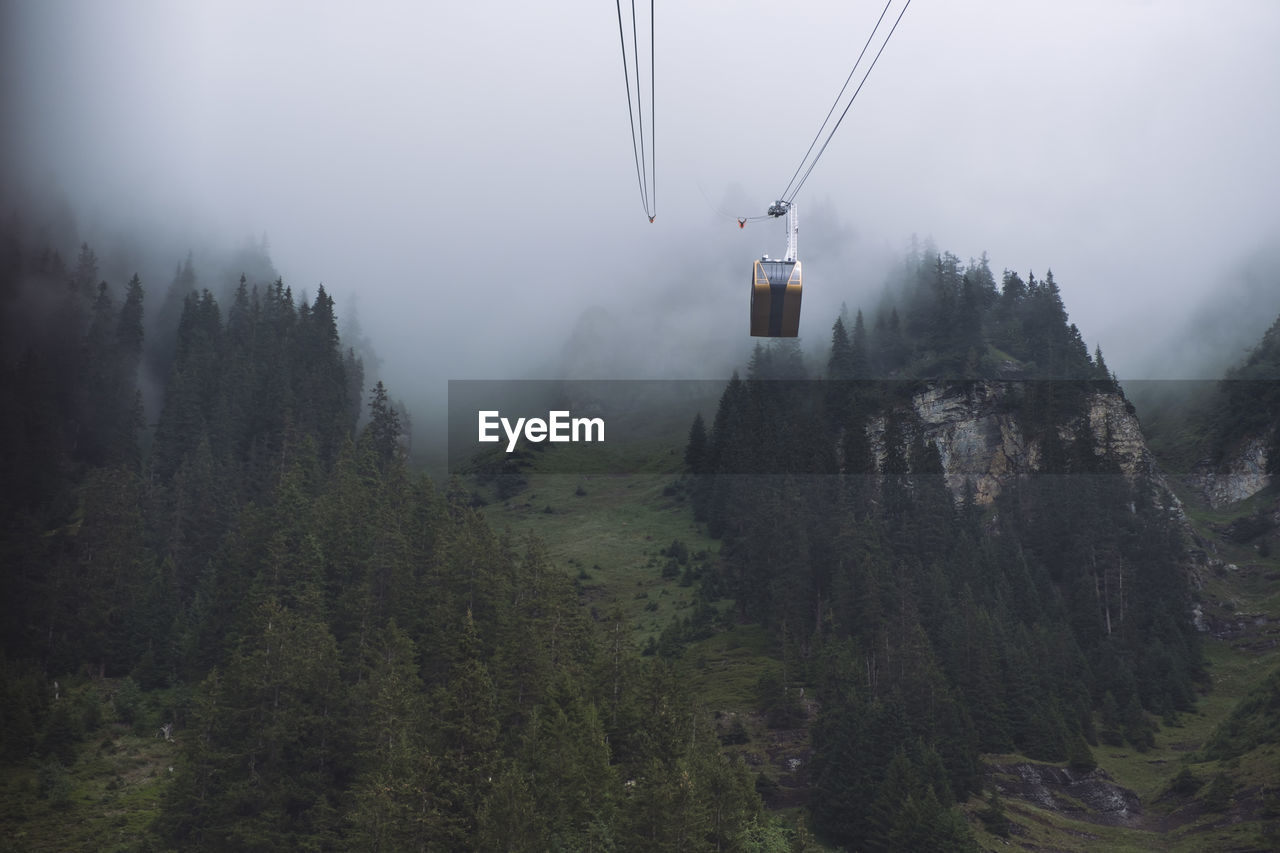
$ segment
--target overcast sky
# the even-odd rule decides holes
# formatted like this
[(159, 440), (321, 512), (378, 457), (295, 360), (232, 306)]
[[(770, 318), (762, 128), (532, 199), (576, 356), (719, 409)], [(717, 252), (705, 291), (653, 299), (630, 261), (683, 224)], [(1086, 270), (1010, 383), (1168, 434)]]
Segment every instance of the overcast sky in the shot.
[[(760, 214), (787, 184), (883, 5), (878, 0), (657, 2), (657, 222), (642, 216), (629, 136), (615, 5), (604, 0), (353, 3), (32, 0), (6, 4), (6, 158), (11, 174), (34, 186), (56, 185), (74, 202), (84, 233), (108, 233), (123, 223), (229, 246), (266, 232), (276, 266), (296, 292), (324, 282), (343, 306), (358, 291), (361, 318), (387, 361), (386, 376), (408, 396), (414, 384), (516, 375), (552, 361), (584, 310), (598, 305), (596, 336), (606, 351), (639, 348), (645, 373), (666, 375), (696, 356), (694, 376), (735, 363), (747, 347), (747, 278), (754, 255), (783, 252), (784, 234), (775, 222), (739, 228), (721, 213)], [(1280, 5), (1275, 0), (916, 0), (798, 200), (806, 287), (802, 334), (811, 344), (826, 339), (840, 301), (871, 303), (885, 258), (917, 234), (966, 259), (987, 250), (994, 269), (1053, 270), (1073, 319), (1122, 376), (1148, 371), (1153, 335), (1178, 325), (1280, 243)]]

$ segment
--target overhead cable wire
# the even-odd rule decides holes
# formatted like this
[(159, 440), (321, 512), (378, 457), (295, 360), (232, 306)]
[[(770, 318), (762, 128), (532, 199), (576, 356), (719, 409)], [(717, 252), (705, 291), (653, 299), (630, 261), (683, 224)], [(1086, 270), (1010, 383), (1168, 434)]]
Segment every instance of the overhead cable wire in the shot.
[(829, 144), (875, 66), (910, 4), (911, 0), (907, 0), (864, 75), (827, 138), (804, 173), (800, 181), (791, 192), (789, 196), (785, 195), (779, 199), (789, 205), (799, 192)]
[(842, 87), (799, 164), (786, 188), (777, 198), (784, 199), (800, 173), (827, 125), (839, 104), (847, 88), (890, 7), (894, 0), (887, 0), (886, 4), (875, 24)]
[(637, 114), (639, 122), (640, 134), (639, 142), (640, 146), (640, 160), (642, 168), (642, 193), (646, 215), (652, 216), (648, 183), (648, 165), (645, 154), (645, 139), (643, 113), (643, 99), (638, 52), (638, 40), (635, 7), (635, 0), (631, 1), (631, 13), (633, 28), (633, 56), (637, 78), (636, 94)]
[[(652, 167), (646, 153), (643, 111), (643, 94), (641, 86), (641, 74), (638, 57), (638, 30), (635, 11), (635, 0), (632, 0), (633, 46), (633, 57), (636, 79), (636, 96), (633, 102), (630, 85), (631, 71), (626, 51), (625, 32), (621, 10), (621, 0), (616, 0), (616, 4), (629, 119), (638, 186), (644, 211), (652, 223), (656, 215), (656, 173), (651, 181), (651, 174), (656, 171), (656, 158)], [(653, 7), (653, 0), (651, 0), (651, 111), (650, 133), (653, 133), (653, 117), (655, 97), (654, 88)], [(638, 117), (640, 128), (638, 143), (636, 127)], [(656, 143), (649, 146), (651, 152), (656, 147)]]
[(651, 180), (651, 194), (652, 214), (650, 218), (651, 223), (656, 213), (656, 113), (655, 109), (656, 93), (656, 72), (655, 53), (656, 33), (654, 13), (655, 0), (651, 0), (650, 42), (651, 78), (650, 134), (651, 133), (650, 148), (651, 166), (650, 170)]

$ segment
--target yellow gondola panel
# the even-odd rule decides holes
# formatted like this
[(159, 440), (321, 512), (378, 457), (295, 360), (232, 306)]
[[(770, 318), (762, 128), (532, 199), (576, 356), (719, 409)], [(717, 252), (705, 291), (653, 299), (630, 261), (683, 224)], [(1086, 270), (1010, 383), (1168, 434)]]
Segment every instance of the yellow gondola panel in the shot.
[(774, 260), (766, 257), (755, 261), (753, 266), (751, 304), (751, 335), (769, 337), (797, 337), (802, 295), (801, 265), (799, 261)]

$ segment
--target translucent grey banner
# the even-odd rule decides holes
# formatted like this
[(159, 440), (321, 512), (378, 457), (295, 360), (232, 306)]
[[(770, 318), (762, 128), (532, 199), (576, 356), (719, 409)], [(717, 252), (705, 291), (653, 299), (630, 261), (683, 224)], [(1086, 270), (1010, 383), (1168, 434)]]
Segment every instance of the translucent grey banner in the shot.
[(985, 481), (1021, 475), (1111, 475), (1198, 478), (1211, 489), (1215, 478), (1265, 478), (1269, 450), (1275, 442), (1280, 383), (1268, 380), (1190, 381), (1029, 380), (741, 380), (450, 380), (448, 388), (448, 464), (450, 473), (494, 475), (518, 470), (566, 474), (625, 474), (684, 470), (694, 417), (701, 414), (708, 447), (690, 463), (703, 468), (693, 473), (865, 475), (941, 471), (954, 487), (964, 481), (981, 490)]
[(673, 454), (682, 453), (692, 421), (700, 411), (710, 424), (726, 381), (645, 380), (450, 380), (448, 384), (448, 463), (450, 473), (471, 473), (515, 467), (530, 468), (549, 473), (628, 473), (669, 468)]

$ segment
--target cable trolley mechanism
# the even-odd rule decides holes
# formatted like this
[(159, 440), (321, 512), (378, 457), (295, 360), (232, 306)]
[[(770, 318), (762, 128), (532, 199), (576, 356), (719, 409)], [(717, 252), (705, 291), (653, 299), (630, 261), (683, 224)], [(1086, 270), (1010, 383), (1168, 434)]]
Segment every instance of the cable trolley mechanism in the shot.
[(772, 259), (766, 254), (754, 262), (752, 272), (750, 322), (752, 337), (797, 337), (802, 293), (802, 270), (798, 255), (798, 217), (795, 204), (779, 200), (768, 208), (768, 215), (774, 218), (785, 217), (787, 230), (786, 252), (782, 259)]
[[(895, 0), (886, 0), (885, 5), (826, 116), (783, 192), (768, 208), (765, 215), (736, 217), (740, 230), (748, 223), (771, 218), (785, 218), (787, 231), (786, 252), (782, 259), (772, 259), (766, 254), (752, 264), (750, 325), (752, 337), (797, 337), (802, 295), (801, 264), (798, 258), (798, 221), (794, 201), (838, 130), (910, 5), (912, 0), (905, 1), (851, 95), (845, 100), (845, 95)], [(615, 0), (624, 70), (624, 90), (626, 95), (638, 186), (645, 215), (652, 224), (656, 217), (656, 168), (655, 102), (654, 0), (650, 0), (649, 41), (649, 121), (646, 135), (639, 47), (641, 32), (637, 25), (636, 0), (631, 1), (631, 55), (629, 59), (621, 0)], [(844, 106), (833, 124), (832, 120), (843, 101)], [(635, 98), (632, 94), (633, 76), (635, 84)]]

